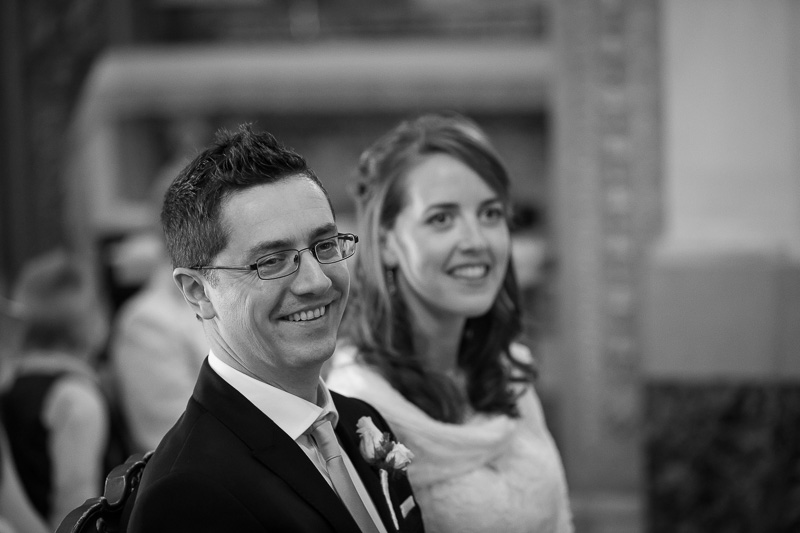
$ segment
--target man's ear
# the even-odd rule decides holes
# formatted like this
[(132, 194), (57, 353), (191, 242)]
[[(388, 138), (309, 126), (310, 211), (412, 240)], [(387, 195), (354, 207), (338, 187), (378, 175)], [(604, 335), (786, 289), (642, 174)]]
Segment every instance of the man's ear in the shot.
[(173, 270), (173, 278), (179, 289), (182, 293), (185, 299), (197, 316), (202, 319), (210, 319), (217, 315), (212, 303), (206, 294), (206, 288), (207, 280), (195, 270), (181, 267)]
[(390, 230), (381, 229), (379, 235), (379, 243), (381, 256), (381, 260), (384, 266), (391, 269), (397, 267), (399, 262), (396, 251), (397, 244), (395, 238), (394, 233)]

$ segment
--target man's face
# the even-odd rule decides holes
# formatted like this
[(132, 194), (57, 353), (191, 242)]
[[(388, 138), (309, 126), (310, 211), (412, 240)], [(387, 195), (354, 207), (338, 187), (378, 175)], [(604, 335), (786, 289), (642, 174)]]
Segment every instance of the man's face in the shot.
[[(300, 270), (286, 277), (262, 281), (254, 271), (216, 270), (219, 280), (213, 288), (206, 283), (206, 293), (214, 308), (215, 314), (211, 328), (215, 352), (219, 350), (235, 360), (251, 373), (264, 381), (281, 384), (281, 376), (289, 376), (294, 371), (318, 367), (333, 354), (338, 329), (348, 296), (350, 279), (346, 261), (321, 265), (308, 250), (300, 254)], [(323, 191), (305, 176), (299, 175), (276, 183), (257, 186), (235, 194), (224, 201), (222, 208), (222, 224), (228, 235), (228, 246), (213, 260), (212, 265), (249, 265), (267, 254), (284, 250), (308, 248), (320, 240), (337, 235), (337, 230), (329, 203)]]

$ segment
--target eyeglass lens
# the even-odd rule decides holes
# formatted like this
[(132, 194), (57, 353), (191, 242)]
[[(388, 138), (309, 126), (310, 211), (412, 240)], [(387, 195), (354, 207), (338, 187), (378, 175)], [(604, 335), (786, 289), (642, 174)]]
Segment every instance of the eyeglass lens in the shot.
[[(257, 265), (259, 277), (263, 279), (277, 278), (291, 274), (299, 268), (299, 257), (301, 250), (288, 250), (270, 254), (259, 259)], [(326, 264), (337, 262), (352, 256), (355, 250), (355, 239), (349, 235), (342, 235), (317, 242), (311, 248), (312, 254), (319, 263)]]

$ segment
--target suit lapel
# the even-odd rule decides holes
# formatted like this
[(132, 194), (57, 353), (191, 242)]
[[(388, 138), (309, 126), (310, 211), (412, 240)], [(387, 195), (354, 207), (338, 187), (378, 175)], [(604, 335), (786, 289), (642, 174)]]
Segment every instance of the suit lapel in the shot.
[(254, 457), (282, 479), (296, 492), (328, 519), (336, 530), (343, 531), (358, 531), (358, 526), (336, 495), (311, 462), (292, 440), (276, 426), (276, 430), (282, 433), (283, 438), (277, 438), (273, 446), (253, 451)]
[(348, 455), (372, 500), (376, 507), (386, 529), (390, 532), (395, 530), (387, 501), (380, 483), (380, 476), (377, 470), (368, 464), (361, 454), (359, 447), (360, 439), (357, 433), (357, 423), (349, 414), (345, 405), (340, 402), (337, 407), (340, 417), (335, 431), (342, 447)]
[(250, 447), (255, 458), (280, 478), (327, 519), (337, 531), (358, 531), (358, 526), (345, 507), (309, 459), (292, 439), (248, 400), (213, 371), (206, 360), (203, 364), (193, 396), (200, 404), (221, 421)]

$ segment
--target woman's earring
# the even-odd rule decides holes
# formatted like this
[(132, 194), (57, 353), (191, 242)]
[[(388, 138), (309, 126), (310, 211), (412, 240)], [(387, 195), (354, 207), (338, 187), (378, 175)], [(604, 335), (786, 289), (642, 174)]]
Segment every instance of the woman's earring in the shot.
[(385, 268), (385, 279), (389, 295), (394, 296), (397, 292), (396, 277), (394, 268)]

